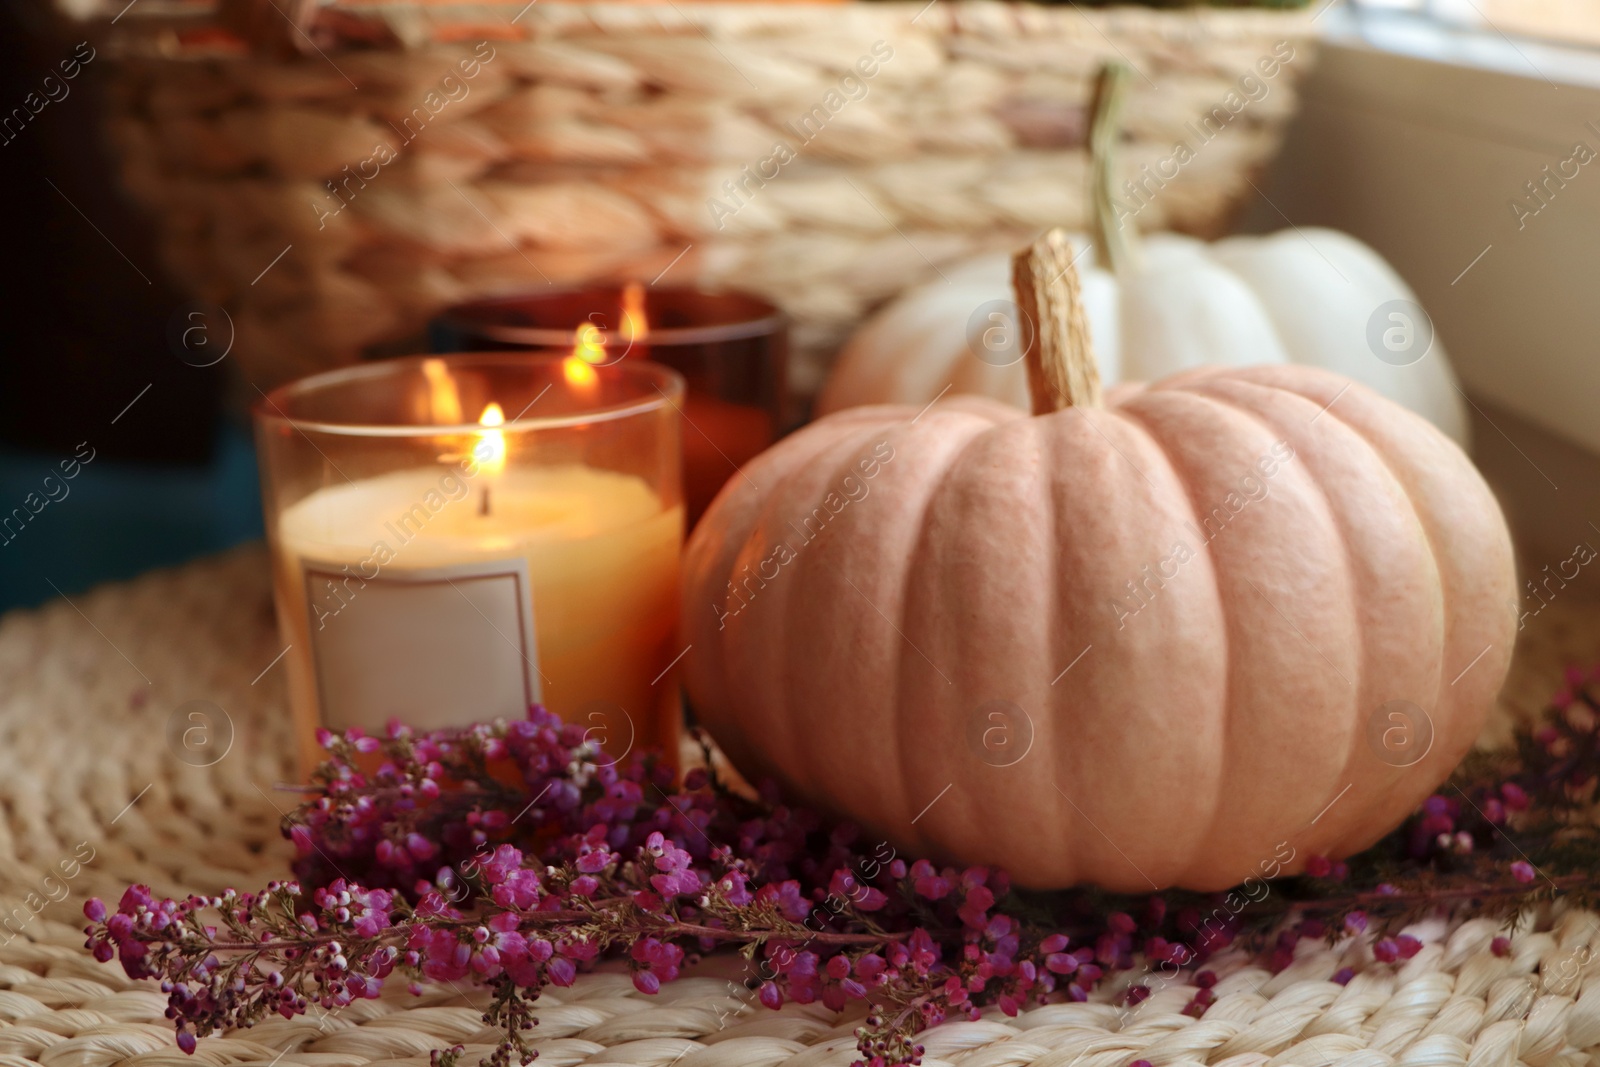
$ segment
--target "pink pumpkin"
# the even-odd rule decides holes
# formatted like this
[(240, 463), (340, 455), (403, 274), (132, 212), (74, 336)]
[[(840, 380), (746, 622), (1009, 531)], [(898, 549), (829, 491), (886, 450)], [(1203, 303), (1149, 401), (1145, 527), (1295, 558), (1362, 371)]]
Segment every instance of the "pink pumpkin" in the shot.
[(999, 864), (1029, 887), (1090, 883), (1125, 892), (1177, 886), (1209, 890), (1300, 869), (1310, 855), (1343, 856), (1373, 843), (1437, 787), (1470, 747), (1504, 677), (1514, 640), (1512, 546), (1494, 498), (1462, 451), (1425, 420), (1336, 374), (1297, 365), (1196, 371), (1100, 397), (1063, 242), (1054, 234), (1019, 260), (1019, 304), (1042, 324), (1030, 367), (1036, 415), (985, 399), (844, 410), (777, 444), (727, 484), (687, 547), (684, 609), (687, 685), (697, 715), (746, 775), (774, 775), (793, 795), (852, 818), (905, 850), (967, 864)]

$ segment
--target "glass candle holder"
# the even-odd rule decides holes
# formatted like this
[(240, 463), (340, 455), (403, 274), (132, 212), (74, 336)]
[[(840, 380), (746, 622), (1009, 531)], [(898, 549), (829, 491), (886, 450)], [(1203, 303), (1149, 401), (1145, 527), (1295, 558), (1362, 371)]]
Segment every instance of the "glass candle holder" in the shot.
[(685, 492), (691, 526), (735, 471), (771, 444), (789, 427), (786, 388), (788, 318), (770, 302), (738, 291), (711, 292), (680, 287), (634, 285), (541, 291), (478, 300), (449, 309), (434, 322), (430, 337), (435, 351), (534, 349), (571, 351), (576, 343), (598, 351), (598, 362), (646, 359), (666, 364), (685, 376), (688, 391), (683, 405)]
[(534, 702), (591, 729), (613, 759), (649, 745), (675, 760), (679, 723), (677, 687), (667, 674), (675, 659), (679, 556), (684, 532), (679, 411), (685, 383), (672, 369), (640, 360), (599, 367), (574, 359), (497, 353), (391, 360), (320, 374), (283, 386), (261, 399), (254, 413), (275, 592), (303, 769), (320, 759), (317, 728), (383, 730), (392, 718), (422, 730), (521, 716)]

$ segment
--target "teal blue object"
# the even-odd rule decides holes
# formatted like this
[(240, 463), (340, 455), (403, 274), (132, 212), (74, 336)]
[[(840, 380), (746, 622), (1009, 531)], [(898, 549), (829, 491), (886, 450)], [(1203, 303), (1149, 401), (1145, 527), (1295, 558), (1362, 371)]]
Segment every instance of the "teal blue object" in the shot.
[(61, 592), (71, 596), (102, 582), (128, 578), (153, 568), (173, 565), (263, 536), (260, 495), (254, 448), (247, 428), (225, 422), (210, 464), (202, 466), (115, 461), (98, 454), (69, 481), (61, 479), (60, 463), (74, 457), (0, 446), (0, 517), (12, 516), (15, 508), (27, 512), (27, 499), (50, 500), (19, 530), (15, 518), (8, 527), (0, 526), (0, 610), (40, 604)]

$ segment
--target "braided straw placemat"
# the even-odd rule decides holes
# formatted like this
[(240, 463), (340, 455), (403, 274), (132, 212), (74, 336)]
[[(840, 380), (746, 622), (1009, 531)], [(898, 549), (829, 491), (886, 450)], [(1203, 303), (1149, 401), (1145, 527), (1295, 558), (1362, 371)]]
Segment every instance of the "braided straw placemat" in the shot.
[[(81, 902), (90, 895), (117, 897), (134, 880), (168, 895), (254, 887), (285, 873), (289, 852), (276, 827), (290, 801), (272, 787), (289, 776), (289, 724), (264, 555), (250, 548), (0, 619), (0, 1067), (164, 1067), (169, 1064), (350, 1067), (426, 1064), (430, 1050), (460, 1043), (472, 1064), (499, 1039), (483, 1025), (471, 993), (444, 986), (414, 998), (398, 987), (379, 1000), (202, 1040), (193, 1059), (177, 1051), (159, 991), (92, 960), (83, 947)], [(1301, 942), (1296, 962), (1276, 976), (1237, 955), (1214, 960), (1217, 1002), (1198, 1020), (1181, 1013), (1196, 989), (1171, 983), (1132, 1009), (1109, 1003), (1138, 970), (1097, 991), (1090, 1003), (1041, 1006), (1010, 1020), (993, 1010), (978, 1021), (949, 1022), (924, 1035), (928, 1067), (1124, 1067), (1131, 1062), (1238, 1067), (1575, 1067), (1600, 1061), (1600, 916), (1556, 906), (1520, 927), (1503, 958), (1489, 951), (1500, 924), (1486, 919), (1422, 922), (1411, 930), (1426, 946), (1402, 966), (1374, 963), (1366, 945)], [(645, 1067), (842, 1067), (856, 1057), (852, 1032), (862, 1011), (837, 1015), (817, 1005), (764, 1009), (739, 985), (739, 959), (717, 956), (652, 998), (637, 993), (624, 973), (596, 973), (541, 998), (537, 1046), (543, 1066), (629, 1064)], [(1600, 643), (1600, 606), (1574, 598), (1553, 603), (1525, 628), (1504, 702), (1512, 715), (1539, 709), (1566, 661), (1592, 659)], [(1346, 965), (1358, 973), (1344, 986), (1328, 979)]]

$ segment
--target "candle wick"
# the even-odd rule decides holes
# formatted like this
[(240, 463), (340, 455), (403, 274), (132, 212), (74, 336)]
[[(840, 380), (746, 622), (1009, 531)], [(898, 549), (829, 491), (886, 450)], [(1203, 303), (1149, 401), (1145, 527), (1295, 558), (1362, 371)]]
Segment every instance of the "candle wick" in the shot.
[(485, 517), (491, 515), (491, 507), (490, 488), (486, 484), (482, 488), (479, 500), (478, 514)]

